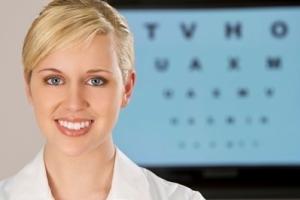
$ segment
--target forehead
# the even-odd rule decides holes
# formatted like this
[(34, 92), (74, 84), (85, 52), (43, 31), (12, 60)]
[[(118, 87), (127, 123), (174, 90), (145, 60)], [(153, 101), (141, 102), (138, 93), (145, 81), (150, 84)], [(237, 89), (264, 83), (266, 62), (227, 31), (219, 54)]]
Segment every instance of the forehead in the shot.
[(118, 66), (118, 62), (116, 50), (115, 45), (114, 38), (112, 34), (100, 35), (98, 34), (89, 40), (75, 45), (71, 45), (67, 48), (59, 49), (61, 50), (56, 50), (49, 55), (45, 58), (38, 64), (37, 68), (54, 67), (74, 68), (77, 67), (87, 67), (100, 66), (108, 68), (112, 68)]

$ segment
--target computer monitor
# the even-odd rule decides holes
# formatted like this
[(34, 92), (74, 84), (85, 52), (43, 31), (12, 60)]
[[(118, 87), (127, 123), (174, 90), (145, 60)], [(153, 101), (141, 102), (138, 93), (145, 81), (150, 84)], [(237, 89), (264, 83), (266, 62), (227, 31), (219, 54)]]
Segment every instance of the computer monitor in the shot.
[[(160, 173), (170, 175), (173, 170), (180, 181), (182, 171), (197, 178), (196, 182), (200, 180), (194, 173), (202, 171), (201, 177), (219, 178), (230, 177), (257, 180), (264, 177), (271, 181), (273, 175), (283, 173), (282, 178), (299, 176), (300, 162), (300, 25), (300, 6), (267, 4), (269, 5), (243, 6), (224, 3), (220, 6), (201, 7), (201, 1), (195, 7), (169, 6), (147, 6), (138, 8), (128, 7), (121, 8), (121, 13), (126, 17), (133, 32), (135, 40), (137, 81), (135, 90), (129, 106), (123, 110), (114, 132), (114, 138), (117, 145), (131, 158), (137, 163)], [(297, 182), (295, 178), (292, 182)]]

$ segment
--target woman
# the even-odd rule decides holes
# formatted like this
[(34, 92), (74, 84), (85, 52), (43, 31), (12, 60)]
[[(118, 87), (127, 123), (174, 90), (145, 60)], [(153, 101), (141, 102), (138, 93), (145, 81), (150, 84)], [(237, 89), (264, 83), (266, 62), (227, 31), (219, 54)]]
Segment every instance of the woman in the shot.
[(169, 182), (158, 177), (151, 172), (136, 165), (123, 154), (114, 144), (112, 138), (112, 131), (118, 118), (119, 111), (128, 104), (134, 87), (136, 76), (134, 68), (134, 52), (132, 36), (125, 21), (116, 10), (101, 0), (53, 0), (44, 9), (33, 23), (24, 41), (23, 52), (24, 77), (27, 97), (33, 107), (38, 124), (46, 139), (46, 143), (35, 159), (14, 176), (0, 183), (0, 200), (7, 200), (66, 200), (89, 199), (134, 200), (197, 199), (203, 199), (200, 193), (178, 184)]

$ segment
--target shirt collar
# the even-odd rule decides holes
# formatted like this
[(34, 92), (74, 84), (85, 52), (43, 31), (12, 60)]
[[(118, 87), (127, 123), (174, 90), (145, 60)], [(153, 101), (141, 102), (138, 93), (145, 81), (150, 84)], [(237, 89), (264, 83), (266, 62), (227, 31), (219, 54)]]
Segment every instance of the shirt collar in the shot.
[[(143, 169), (138, 166), (125, 155), (121, 150), (116, 147), (116, 153), (113, 174), (112, 184), (107, 200), (128, 200), (137, 199), (150, 200), (149, 184), (144, 174)], [(26, 200), (31, 199), (35, 199), (54, 200), (51, 193), (48, 183), (46, 171), (44, 161), (44, 145), (34, 159), (28, 164), (17, 174), (12, 179), (7, 185), (7, 189), (12, 198), (10, 199)]]
[(116, 147), (116, 156), (113, 176), (112, 185), (110, 192), (108, 196), (107, 200), (122, 200), (141, 199), (146, 200), (150, 199), (149, 184), (143, 171), (143, 169), (138, 166), (125, 155), (121, 150)]

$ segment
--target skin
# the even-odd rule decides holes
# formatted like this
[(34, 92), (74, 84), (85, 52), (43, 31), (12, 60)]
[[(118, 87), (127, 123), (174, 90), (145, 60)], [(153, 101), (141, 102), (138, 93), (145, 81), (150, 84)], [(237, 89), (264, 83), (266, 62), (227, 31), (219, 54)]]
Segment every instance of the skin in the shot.
[[(28, 99), (32, 106), (39, 126), (46, 139), (44, 158), (49, 184), (53, 196), (56, 200), (65, 199), (63, 200), (92, 199), (106, 199), (111, 187), (115, 154), (115, 149), (112, 137), (112, 131), (117, 121), (120, 110), (128, 104), (134, 87), (136, 74), (134, 70), (129, 71), (128, 77), (124, 83), (122, 79), (121, 71), (118, 65), (118, 60), (114, 45), (114, 37), (110, 34), (106, 35), (98, 35), (88, 44), (83, 45), (56, 51), (51, 54), (41, 61), (32, 72), (31, 80), (26, 80), (26, 92)], [(70, 120), (75, 119), (90, 119), (94, 120), (91, 128), (87, 134), (79, 137), (69, 137), (62, 134), (56, 126), (55, 120), (64, 118)]]

